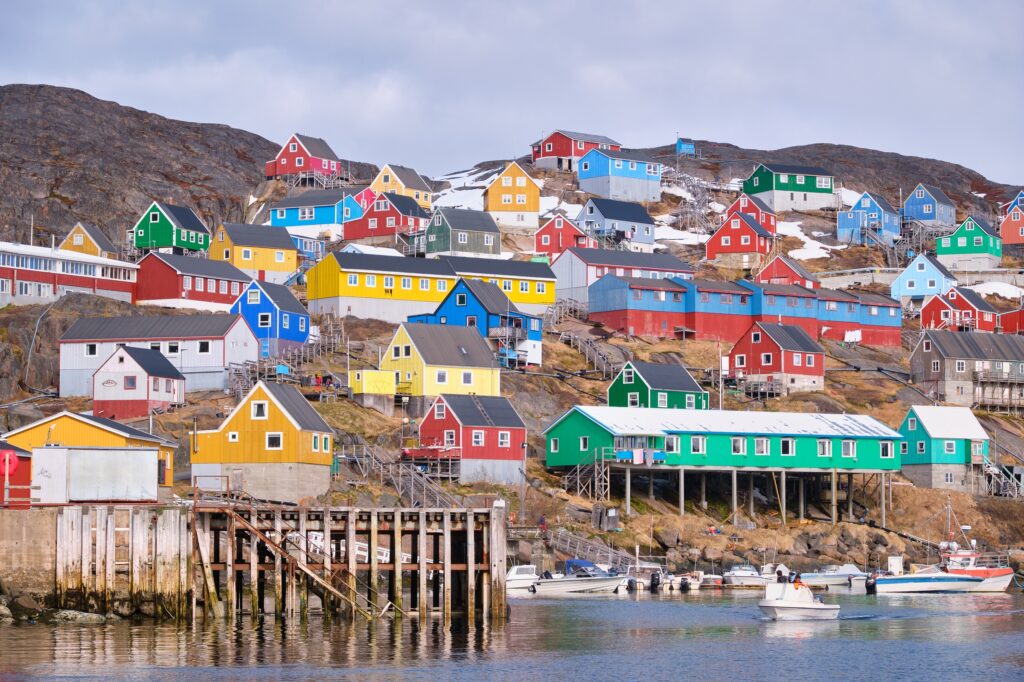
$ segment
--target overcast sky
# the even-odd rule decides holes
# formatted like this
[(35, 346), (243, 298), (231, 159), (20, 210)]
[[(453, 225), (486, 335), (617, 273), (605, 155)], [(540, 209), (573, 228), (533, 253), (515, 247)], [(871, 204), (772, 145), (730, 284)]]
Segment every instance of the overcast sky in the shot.
[(274, 2), (202, 0), (132, 2), (34, 2), (5, 8), (0, 34), (0, 83), (47, 83), (80, 88), (94, 95), (175, 118), (230, 124), (282, 143), (294, 130), (326, 138), (340, 156), (377, 163), (404, 163), (432, 176), (466, 167), (478, 161), (522, 155), (541, 134), (555, 127), (606, 134), (633, 148), (669, 143), (679, 134), (763, 149), (818, 142), (842, 143), (958, 162), (1001, 182), (1024, 184), (1024, 1), (811, 1), (649, 2), (622, 0), (569, 3), (546, 0), (391, 2)]

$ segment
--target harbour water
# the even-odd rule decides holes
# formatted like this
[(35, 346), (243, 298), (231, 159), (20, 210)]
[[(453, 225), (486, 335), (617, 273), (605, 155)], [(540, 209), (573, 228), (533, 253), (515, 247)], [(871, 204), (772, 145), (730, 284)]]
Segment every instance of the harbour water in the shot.
[(511, 620), (500, 626), (468, 630), (458, 623), (449, 632), (434, 624), (380, 622), (355, 626), (342, 620), (326, 624), (318, 618), (284, 623), (269, 618), (255, 625), (249, 619), (185, 627), (149, 622), (117, 622), (98, 625), (0, 625), (0, 680), (55, 677), (65, 680), (268, 680), (348, 679), (371, 680), (481, 680), (606, 679), (679, 680), (916, 679), (1001, 680), (1024, 679), (1024, 594), (860, 596), (831, 592), (823, 596), (842, 605), (840, 621), (774, 623), (761, 620), (756, 604), (759, 591), (740, 593), (513, 600)]

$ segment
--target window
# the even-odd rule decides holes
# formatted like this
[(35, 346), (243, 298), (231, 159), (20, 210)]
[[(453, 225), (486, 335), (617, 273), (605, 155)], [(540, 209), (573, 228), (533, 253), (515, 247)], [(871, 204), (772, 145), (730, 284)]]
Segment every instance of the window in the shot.
[(377, 218), (372, 218), (368, 219), (368, 229), (372, 230), (377, 228), (378, 224), (378, 222)]
[(511, 292), (512, 290), (512, 281), (510, 280), (503, 280), (502, 283), (502, 287), (503, 291), (507, 292)]
[(819, 457), (831, 457), (832, 453), (832, 441), (825, 439), (819, 439), (817, 442), (817, 452)]
[(932, 372), (939, 372), (940, 370), (940, 364), (938, 360), (933, 360), (931, 364), (931, 368)]
[(275, 254), (275, 262), (279, 263), (283, 263), (285, 260), (285, 255), (283, 251), (276, 251)]
[(209, 354), (211, 351), (211, 342), (208, 340), (200, 340), (197, 345), (197, 352), (200, 354)]
[(403, 350), (403, 357), (411, 357), (411, 345), (407, 345), (402, 346)]
[(900, 444), (900, 451), (901, 455), (905, 455), (909, 453), (908, 444), (906, 441), (902, 441)]
[(237, 443), (239, 439), (239, 435), (238, 432), (233, 431), (228, 433), (228, 441), (232, 443)]
[(386, 223), (387, 227), (395, 227), (396, 223), (396, 221), (394, 217), (389, 217), (386, 219)]
[(810, 354), (809, 354), (807, 355), (806, 356), (806, 366), (809, 367), (813, 367), (815, 364), (815, 360), (814, 355)]
[(820, 189), (828, 189), (831, 185), (830, 178), (826, 177), (816, 177), (816, 187)]
[(156, 211), (150, 213), (150, 222), (152, 223), (156, 223), (160, 221), (160, 213)]
[(259, 313), (258, 318), (258, 328), (269, 328), (271, 325), (271, 313)]
[(582, 162), (581, 166), (581, 170), (584, 171), (588, 171), (590, 166), (589, 162)]
[(261, 299), (259, 290), (253, 289), (247, 292), (247, 303), (255, 305), (255, 304), (259, 304)]
[(854, 458), (856, 455), (856, 441), (852, 440), (843, 440), (841, 447), (841, 453), (842, 457), (847, 458)]
[(628, 407), (639, 407), (639, 393), (635, 392), (631, 392), (627, 394), (627, 403)]
[[(667, 408), (668, 397), (666, 392), (657, 392), (657, 408)], [(691, 396), (687, 396), (687, 402), (693, 397)]]
[(780, 454), (783, 456), (795, 456), (795, 440), (791, 438), (784, 438), (780, 440)]
[(385, 289), (393, 289), (394, 285), (394, 276), (385, 276), (383, 284)]
[(445, 430), (443, 437), (445, 446), (448, 447), (455, 446), (456, 442), (455, 430)]
[(248, 248), (243, 248), (242, 251), (242, 259), (245, 260), (251, 260), (252, 258), (252, 250)]
[(746, 455), (746, 449), (747, 443), (745, 437), (731, 437), (731, 451), (733, 455)]
[(924, 352), (930, 352), (931, 350), (931, 341), (926, 339), (923, 343), (922, 347)]
[(282, 325), (283, 329), (289, 329), (290, 325), (290, 315), (287, 313), (282, 313), (281, 320)]
[(550, 245), (550, 236), (546, 234), (542, 235), (541, 240), (542, 245)]
[(265, 449), (270, 450), (279, 450), (283, 449), (283, 434), (280, 432), (269, 432), (265, 434)]
[(314, 208), (298, 208), (298, 220), (314, 220)]
[(525, 194), (517, 194), (516, 197), (516, 204), (519, 205), (525, 205), (527, 202), (527, 198)]
[(318, 433), (312, 436), (312, 452), (319, 452), (319, 448), (320, 442)]
[(944, 452), (947, 454), (954, 454), (956, 450), (955, 444), (955, 440), (944, 440)]
[(97, 351), (98, 347), (96, 343), (86, 343), (84, 350), (84, 355), (87, 357), (93, 357), (97, 356)]
[(440, 402), (435, 405), (434, 410), (434, 419), (446, 419), (446, 404)]
[(299, 157), (295, 159), (295, 165), (299, 167), (303, 166), (304, 164), (304, 159), (303, 157)]
[(766, 456), (770, 454), (769, 449), (769, 439), (767, 438), (760, 437), (754, 439), (754, 446), (755, 444), (754, 452), (755, 456)]
[(468, 244), (468, 237), (467, 233), (463, 232), (457, 232), (457, 242), (460, 244)]
[(256, 420), (266, 420), (268, 417), (268, 405), (267, 401), (253, 401), (251, 404), (251, 419)]
[(552, 453), (557, 453), (559, 450), (559, 438), (550, 438), (550, 449)]
[(512, 195), (510, 194), (502, 194), (501, 201), (502, 199), (502, 204), (507, 205), (511, 205), (512, 203)]
[(183, 276), (183, 290), (188, 291), (192, 289), (192, 276)]
[(780, 183), (784, 183), (789, 182), (789, 178), (788, 174), (781, 174), (780, 173), (779, 178)]
[(923, 441), (918, 441), (916, 447), (917, 453), (920, 454), (924, 454), (925, 452), (925, 442)]
[(205, 279), (201, 277), (197, 277), (195, 280), (195, 290), (201, 292), (205, 291)]
[(528, 293), (529, 291), (529, 282), (524, 280), (520, 282), (520, 293)]
[(462, 384), (467, 386), (473, 384), (473, 371), (462, 371)]
[(726, 235), (727, 236), (722, 236), (721, 241), (722, 246), (730, 246), (731, 244), (731, 239), (730, 237)]
[(411, 277), (401, 277), (401, 288), (404, 290), (410, 290), (412, 287)]
[(772, 364), (773, 358), (771, 353), (762, 353), (761, 358), (761, 363), (764, 365), (768, 365)]
[(448, 287), (448, 282), (445, 280), (437, 280), (437, 290), (440, 292), (446, 292)]
[(880, 457), (884, 459), (889, 459), (893, 458), (893, 441), (884, 441), (880, 443)]
[(179, 352), (179, 342), (175, 341), (171, 341), (167, 343), (167, 354), (172, 355), (177, 355)]
[(962, 360), (956, 360), (956, 372), (961, 373), (966, 372), (966, 361)]
[(937, 281), (933, 279), (929, 279), (927, 282), (927, 287), (930, 289), (935, 289), (937, 286)]
[(510, 438), (510, 431), (499, 431), (498, 436), (498, 447), (503, 448), (509, 448), (511, 439)]
[(419, 278), (419, 289), (422, 291), (429, 291), (429, 286), (430, 280), (426, 278)]
[(701, 455), (706, 454), (706, 436), (695, 436), (697, 435), (691, 437), (691, 454), (699, 454)]
[(589, 450), (589, 438), (585, 436), (579, 438), (579, 450), (585, 452)]
[(546, 282), (537, 282), (535, 288), (537, 294), (546, 294)]
[(447, 370), (437, 370), (436, 375), (436, 382), (439, 384), (447, 384)]
[(401, 357), (401, 350), (400, 346), (396, 345), (392, 347), (392, 354), (394, 359), (397, 359)]
[(746, 359), (745, 354), (737, 354), (735, 357), (735, 368), (742, 368), (746, 367)]
[(134, 375), (129, 375), (124, 377), (124, 390), (135, 390), (137, 385), (137, 379)]
[(231, 296), (238, 296), (240, 289), (240, 282), (231, 282)]
[(624, 368), (622, 372), (623, 374), (623, 384), (632, 384), (634, 381), (634, 370), (631, 368)]
[(225, 295), (227, 294), (228, 286), (228, 282), (225, 280), (220, 280), (218, 289), (220, 294)]
[(493, 235), (487, 234), (485, 235), (484, 236), (484, 245), (487, 246), (492, 246), (493, 244)]

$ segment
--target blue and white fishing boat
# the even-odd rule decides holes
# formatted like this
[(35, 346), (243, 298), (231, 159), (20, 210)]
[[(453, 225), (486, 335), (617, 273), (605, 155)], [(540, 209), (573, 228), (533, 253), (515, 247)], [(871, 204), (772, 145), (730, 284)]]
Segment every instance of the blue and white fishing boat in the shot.
[(934, 566), (930, 566), (917, 572), (898, 575), (884, 575), (868, 580), (867, 586), (869, 591), (873, 590), (877, 594), (933, 593), (940, 592), (969, 592), (975, 590), (985, 579), (976, 576), (948, 573)]

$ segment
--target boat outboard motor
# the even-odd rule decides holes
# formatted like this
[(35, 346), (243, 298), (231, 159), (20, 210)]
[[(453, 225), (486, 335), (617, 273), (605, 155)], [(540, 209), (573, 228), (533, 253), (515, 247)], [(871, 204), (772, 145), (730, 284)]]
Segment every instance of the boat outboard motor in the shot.
[(548, 580), (553, 579), (553, 575), (549, 571), (545, 570), (541, 577)]
[(876, 594), (876, 578), (872, 575), (867, 578), (865, 582), (865, 588), (867, 594)]
[(635, 577), (628, 578), (627, 587), (628, 592), (633, 592), (637, 591), (637, 583)]
[(656, 572), (651, 574), (649, 588), (651, 592), (658, 592), (660, 587), (661, 579), (661, 574)]

